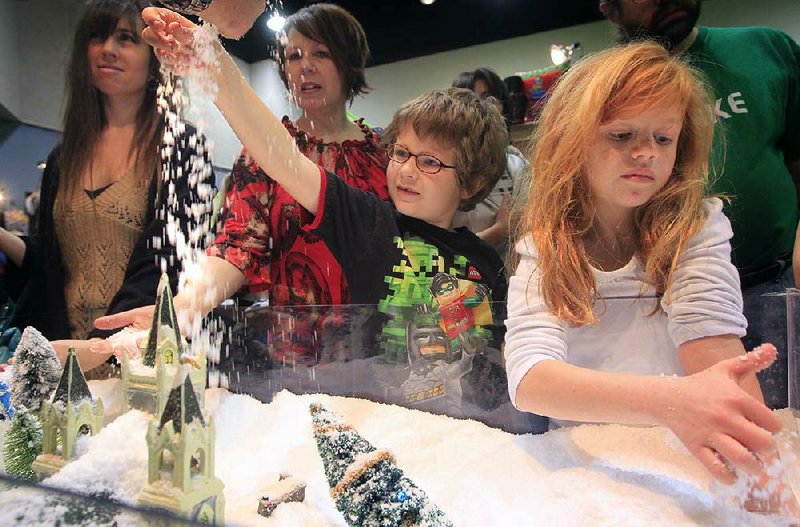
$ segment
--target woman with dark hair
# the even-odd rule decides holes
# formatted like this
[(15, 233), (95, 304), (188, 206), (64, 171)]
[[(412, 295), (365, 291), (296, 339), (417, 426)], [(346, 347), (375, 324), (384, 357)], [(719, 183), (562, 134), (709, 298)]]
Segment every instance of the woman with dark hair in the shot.
[(463, 72), (453, 81), (452, 86), (461, 88), (470, 89), (482, 98), (493, 97), (498, 101), (501, 112), (506, 119), (506, 123), (510, 125), (510, 117), (511, 115), (510, 102), (507, 89), (503, 81), (492, 69), (485, 67), (480, 67), (471, 72)]
[[(75, 32), (66, 81), (67, 99), (62, 143), (50, 154), (42, 177), (40, 206), (35, 222), (35, 235), (25, 240), (0, 232), (0, 250), (8, 254), (12, 263), (7, 282), (17, 303), (13, 324), (21, 327), (33, 325), (52, 341), (62, 360), (69, 346), (75, 346), (86, 371), (108, 359), (106, 355), (80, 352), (91, 345), (88, 339), (104, 337), (108, 333), (93, 329), (94, 318), (153, 303), (162, 263), (167, 265), (171, 281), (176, 287), (178, 271), (174, 248), (165, 242), (153, 250), (153, 237), (164, 237), (164, 222), (157, 213), (166, 210), (168, 197), (180, 205), (170, 208), (184, 226), (190, 224), (180, 204), (204, 202), (198, 195), (198, 184), (189, 185), (191, 155), (184, 147), (193, 128), (175, 139), (174, 161), (183, 164), (183, 175), (162, 174), (160, 149), (165, 123), (157, 108), (157, 88), (160, 80), (159, 65), (150, 47), (141, 38), (140, 3), (128, 0), (93, 0), (87, 4)], [(213, 173), (207, 173), (202, 184), (213, 184)]]
[[(480, 238), (495, 248), (501, 256), (505, 259), (510, 232), (511, 197), (514, 193), (517, 183), (530, 168), (525, 156), (515, 147), (509, 144), (507, 148), (507, 169), (488, 196), (471, 211), (457, 211), (453, 221), (453, 227), (466, 226)], [(453, 87), (470, 89), (482, 98), (493, 97), (506, 120), (506, 124), (510, 124), (510, 103), (506, 87), (498, 75), (491, 68), (481, 67), (473, 71), (460, 73), (452, 83)]]
[[(319, 165), (336, 174), (351, 186), (375, 193), (388, 200), (385, 173), (388, 160), (379, 136), (360, 121), (350, 121), (345, 110), (354, 97), (369, 90), (364, 71), (369, 52), (365, 35), (358, 21), (344, 9), (332, 4), (315, 4), (302, 9), (289, 17), (278, 39), (278, 60), (281, 76), (290, 94), (302, 113), (295, 122), (284, 116), (283, 122), (304, 154)], [(245, 285), (249, 292), (268, 291), (270, 305), (311, 305), (348, 303), (349, 299), (346, 283), (340, 267), (320, 238), (305, 231), (302, 226), (311, 222), (312, 216), (268, 175), (270, 167), (259, 167), (244, 151), (233, 168), (221, 219), (222, 228), (208, 253), (224, 260), (239, 272), (230, 293)]]
[[(203, 283), (188, 281), (175, 299), (176, 308), (206, 313), (238, 291), (267, 295), (271, 306), (296, 305), (336, 305), (349, 303), (350, 295), (342, 269), (323, 241), (302, 227), (312, 222), (313, 216), (269, 176), (269, 167), (259, 167), (244, 150), (231, 171), (219, 222), (221, 226), (214, 242), (206, 252), (211, 256), (202, 262)], [(302, 113), (294, 122), (283, 116), (283, 123), (304, 155), (351, 186), (373, 193), (384, 199), (389, 198), (385, 174), (388, 158), (380, 137), (360, 120), (353, 122), (347, 117), (347, 105), (358, 95), (369, 89), (364, 72), (369, 52), (363, 28), (349, 12), (333, 4), (320, 3), (308, 6), (288, 17), (278, 40), (278, 61), (281, 74), (289, 93)], [(309, 316), (293, 326), (291, 350), (276, 349), (273, 358), (292, 360), (313, 356), (321, 340), (311, 337), (323, 329), (308, 310)], [(105, 328), (146, 321), (152, 314), (151, 308), (100, 321)], [(143, 16), (150, 27), (181, 22), (167, 10), (145, 9)], [(170, 49), (170, 43), (162, 41), (149, 27), (143, 35), (160, 53)]]
[(473, 71), (464, 71), (459, 73), (453, 81), (450, 87), (454, 87), (466, 89), (473, 90), (473, 85), (474, 75)]

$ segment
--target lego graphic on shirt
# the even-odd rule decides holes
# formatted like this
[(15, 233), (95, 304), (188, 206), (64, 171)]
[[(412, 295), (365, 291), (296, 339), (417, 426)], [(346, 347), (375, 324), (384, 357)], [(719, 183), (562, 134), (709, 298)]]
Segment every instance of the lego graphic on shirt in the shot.
[(434, 298), (433, 303), (434, 311), (440, 318), (439, 325), (449, 338), (457, 338), (459, 334), (470, 330), (477, 326), (492, 324), (492, 315), (489, 303), (487, 288), (481, 284), (459, 279), (454, 276), (439, 272), (434, 278), (430, 290)]
[(388, 390), (405, 403), (434, 410), (459, 412), (464, 404), (471, 404), (487, 410), (496, 407), (503, 399), (505, 392), (486, 393), (485, 382), (488, 377), (504, 390), (503, 371), (500, 365), (500, 351), (491, 345), (491, 332), (486, 326), (493, 324), (489, 287), (483, 284), (480, 272), (463, 256), (446, 257), (434, 246), (419, 238), (395, 239), (403, 255), (400, 263), (394, 267), (392, 275), (385, 277), (391, 291), (379, 305), (379, 310), (389, 316), (382, 332), (382, 346), (387, 360), (408, 366), (408, 376), (402, 384)]
[[(431, 290), (435, 277), (440, 274), (449, 275), (457, 279), (459, 283), (458, 289), (472, 296), (480, 289), (485, 298), (485, 305), (472, 316), (474, 320), (471, 328), (480, 333), (485, 332), (480, 326), (492, 323), (491, 309), (489, 304), (490, 290), (478, 282), (483, 278), (475, 267), (464, 256), (456, 255), (446, 258), (441, 254), (438, 248), (417, 237), (402, 238), (396, 237), (395, 242), (402, 253), (401, 261), (393, 267), (393, 273), (385, 278), (389, 286), (389, 294), (379, 303), (378, 310), (388, 316), (388, 320), (382, 331), (381, 339), (386, 359), (393, 362), (406, 362), (408, 358), (407, 326), (410, 321), (418, 325), (439, 325), (439, 314), (433, 314), (433, 309), (421, 310), (419, 306), (435, 306), (444, 302), (435, 302)], [(458, 350), (457, 333), (451, 330), (452, 348)], [(444, 317), (449, 321), (451, 317)]]

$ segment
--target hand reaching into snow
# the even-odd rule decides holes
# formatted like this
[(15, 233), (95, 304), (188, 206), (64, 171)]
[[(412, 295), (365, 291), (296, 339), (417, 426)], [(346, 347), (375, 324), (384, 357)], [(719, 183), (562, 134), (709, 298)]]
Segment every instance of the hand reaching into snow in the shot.
[(739, 499), (744, 495), (744, 501), (740, 505), (746, 510), (766, 514), (777, 514), (798, 519), (798, 523), (793, 524), (792, 527), (800, 527), (800, 505), (795, 498), (784, 467), (784, 462), (777, 453), (764, 459), (764, 467), (760, 473), (745, 477), (744, 491), (739, 493)]
[(112, 354), (119, 358), (126, 356), (132, 359), (140, 358), (141, 354), (139, 345), (142, 339), (147, 336), (149, 330), (143, 329), (137, 329), (133, 327), (127, 327), (122, 330), (112, 335), (105, 339), (93, 341), (93, 345), (89, 348), (91, 352), (106, 355)]
[(771, 365), (777, 355), (775, 347), (770, 344), (764, 344), (747, 354), (722, 361), (693, 375), (675, 378), (675, 396), (670, 407), (666, 409), (664, 424), (670, 428), (694, 456), (698, 458), (714, 477), (723, 483), (730, 484), (736, 480), (735, 469), (740, 469), (749, 474), (757, 474), (763, 470), (762, 460), (775, 454), (776, 447), (772, 434), (780, 430), (781, 423), (778, 417), (760, 401), (748, 394), (740, 385), (742, 379)]

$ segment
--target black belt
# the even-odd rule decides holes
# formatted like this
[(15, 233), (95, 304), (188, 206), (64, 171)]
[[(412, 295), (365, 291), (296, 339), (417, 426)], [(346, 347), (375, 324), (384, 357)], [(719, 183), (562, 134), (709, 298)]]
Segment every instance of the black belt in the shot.
[(773, 262), (762, 267), (748, 268), (740, 268), (739, 271), (741, 286), (744, 289), (769, 281), (778, 279), (783, 273), (787, 269), (792, 266), (792, 258), (791, 253), (778, 258)]

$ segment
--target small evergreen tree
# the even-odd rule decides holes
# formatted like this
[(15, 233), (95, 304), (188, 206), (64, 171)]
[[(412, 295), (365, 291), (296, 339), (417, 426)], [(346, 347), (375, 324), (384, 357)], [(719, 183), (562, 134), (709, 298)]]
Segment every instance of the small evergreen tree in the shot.
[(451, 523), (440, 509), (428, 499), (427, 495), (409, 479), (395, 463), (390, 451), (376, 449), (349, 425), (342, 423), (339, 417), (318, 404), (312, 404), (310, 408), (315, 438), (334, 501), (348, 524), (355, 527), (452, 527)]
[(38, 413), (43, 401), (49, 397), (58, 384), (61, 374), (61, 365), (51, 344), (39, 331), (32, 327), (27, 327), (24, 331), (14, 356), (14, 370), (11, 382), (11, 402), (17, 412), (5, 437), (3, 448), (4, 465), (8, 474), (17, 477), (28, 479), (35, 479), (36, 475), (31, 468), (31, 464), (42, 451), (42, 428)]
[(14, 368), (11, 384), (11, 400), (14, 407), (18, 410), (39, 411), (42, 401), (49, 398), (59, 381), (62, 369), (54, 349), (50, 343), (39, 331), (32, 327), (27, 327), (24, 331), (14, 356)]
[(41, 453), (43, 436), (40, 420), (36, 414), (28, 411), (19, 411), (11, 421), (11, 425), (5, 436), (3, 456), (6, 473), (11, 476), (31, 480), (35, 479), (36, 475), (31, 466), (36, 457)]

